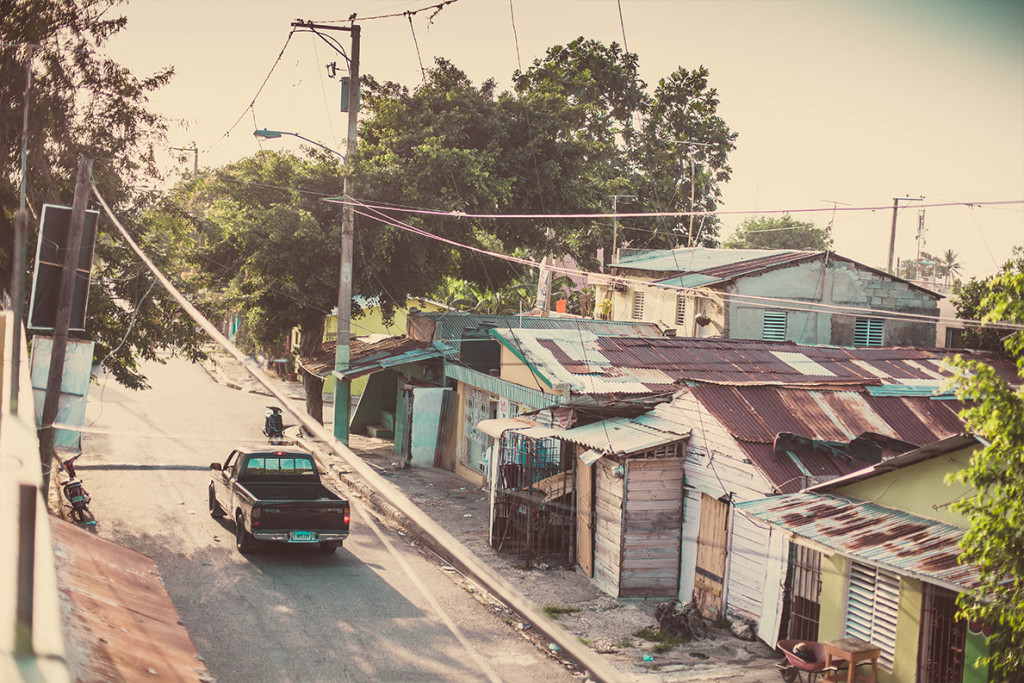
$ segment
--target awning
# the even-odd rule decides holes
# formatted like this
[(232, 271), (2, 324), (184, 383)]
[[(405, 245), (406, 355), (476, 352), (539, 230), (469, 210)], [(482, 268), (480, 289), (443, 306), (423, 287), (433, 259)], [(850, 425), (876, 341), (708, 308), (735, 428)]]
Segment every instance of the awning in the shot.
[(552, 429), (552, 436), (563, 440), (582, 445), (605, 454), (625, 454), (640, 453), (673, 443), (683, 441), (689, 438), (691, 431), (690, 427), (669, 423), (664, 420), (654, 421), (646, 416), (640, 416), (636, 418), (614, 418), (571, 429)]
[(960, 541), (966, 532), (962, 528), (922, 517), (908, 512), (842, 496), (801, 492), (736, 503), (737, 510), (861, 562), (886, 569), (892, 572), (946, 587), (958, 592), (975, 587), (978, 581), (978, 570), (974, 565), (959, 565)]
[(518, 429), (539, 426), (537, 422), (523, 417), (512, 417), (508, 418), (487, 419), (477, 423), (477, 429), (494, 438), (500, 438), (503, 432), (509, 429)]

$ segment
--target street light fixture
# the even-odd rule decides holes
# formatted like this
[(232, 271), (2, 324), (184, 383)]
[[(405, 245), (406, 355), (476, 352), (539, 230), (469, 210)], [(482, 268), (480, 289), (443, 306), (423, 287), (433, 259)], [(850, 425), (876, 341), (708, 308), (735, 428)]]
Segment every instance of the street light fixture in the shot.
[(316, 146), (338, 155), (342, 158), (343, 162), (347, 163), (347, 156), (323, 144), (293, 132), (271, 130), (267, 129), (256, 129), (253, 134), (256, 137), (262, 139), (276, 139), (286, 135), (298, 138), (308, 143)]

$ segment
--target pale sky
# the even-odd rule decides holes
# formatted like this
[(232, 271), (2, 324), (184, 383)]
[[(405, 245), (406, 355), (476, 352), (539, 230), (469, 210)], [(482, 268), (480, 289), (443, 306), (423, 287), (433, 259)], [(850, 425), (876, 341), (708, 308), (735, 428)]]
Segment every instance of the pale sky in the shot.
[[(835, 1), (815, 0), (620, 0), (605, 0), (458, 0), (431, 17), (432, 10), (405, 17), (401, 13), (431, 6), (432, 0), (289, 1), (285, 0), (132, 0), (120, 9), (129, 19), (128, 27), (108, 45), (111, 54), (141, 76), (173, 64), (177, 73), (172, 83), (150, 99), (153, 109), (174, 120), (168, 146), (199, 148), (199, 166), (220, 166), (265, 148), (295, 150), (301, 141), (291, 138), (260, 142), (251, 135), (255, 127), (291, 131), (343, 152), (348, 120), (339, 110), (339, 80), (327, 78), (327, 63), (344, 61), (311, 33), (296, 33), (260, 95), (256, 96), (297, 19), (321, 22), (344, 19), (355, 11), (362, 32), (360, 72), (413, 87), (421, 81), (420, 61), (429, 68), (437, 56), (448, 59), (478, 85), (488, 77), (508, 88), (513, 71), (543, 57), (548, 47), (581, 37), (622, 44), (638, 55), (641, 74), (651, 88), (677, 68), (707, 67), (720, 99), (719, 113), (739, 136), (721, 210), (741, 212), (884, 206), (881, 210), (810, 213), (800, 216), (822, 228), (832, 220), (836, 252), (875, 267), (886, 268), (894, 197), (925, 197), (901, 210), (897, 229), (896, 258), (915, 258), (919, 205), (955, 202), (961, 206), (925, 208), (925, 251), (938, 255), (952, 248), (968, 275), (986, 277), (1008, 258), (1012, 247), (1024, 243), (1024, 137), (1024, 0)], [(724, 238), (745, 216), (725, 215)], [(1008, 205), (968, 208), (965, 203), (1017, 201)], [(348, 50), (349, 33), (337, 31), (333, 33)], [(167, 167), (190, 170), (189, 161)]]

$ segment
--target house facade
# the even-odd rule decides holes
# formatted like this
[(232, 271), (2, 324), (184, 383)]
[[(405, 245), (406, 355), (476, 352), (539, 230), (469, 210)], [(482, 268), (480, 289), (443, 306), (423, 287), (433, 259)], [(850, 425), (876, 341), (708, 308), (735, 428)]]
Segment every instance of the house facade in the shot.
[[(947, 376), (945, 351), (901, 348), (851, 349), (721, 339), (600, 337), (552, 331), (519, 331), (514, 338), (493, 330), (507, 352), (502, 374), (519, 382), (539, 381), (570, 388), (562, 410), (619, 402), (654, 396), (671, 397), (646, 414), (689, 434), (674, 455), (682, 458), (681, 531), (676, 537), (671, 514), (664, 516), (660, 552), (666, 553), (674, 538), (680, 538), (678, 592), (670, 596), (650, 591), (647, 597), (674, 597), (686, 602), (695, 598), (708, 618), (742, 618), (755, 622), (760, 639), (775, 644), (784, 619), (780, 597), (788, 570), (786, 537), (775, 529), (737, 513), (737, 503), (791, 492), (850, 473), (963, 430), (959, 402), (941, 390)], [(630, 521), (646, 505), (642, 498), (632, 498), (628, 447), (601, 449), (586, 473), (577, 464), (576, 485), (588, 488), (587, 477), (598, 484), (577, 493), (579, 533), (591, 533), (594, 548), (604, 539), (621, 545), (623, 563), (635, 549), (628, 545)], [(611, 432), (612, 422), (557, 428), (552, 435), (575, 448), (577, 462), (592, 448), (576, 435), (579, 429)], [(605, 589), (616, 584), (589, 568), (598, 565), (598, 551), (589, 556), (585, 539), (577, 543), (577, 565)], [(596, 520), (622, 529), (613, 536), (585, 530)], [(998, 367), (1002, 375), (1013, 377), (1012, 366)], [(610, 481), (608, 472), (619, 473), (621, 482)]]
[(750, 339), (844, 346), (935, 346), (938, 303), (943, 295), (831, 252), (689, 248), (673, 250), (621, 250), (609, 276), (592, 276), (596, 300), (604, 303), (609, 319), (649, 321), (675, 331), (676, 336)]
[(989, 654), (984, 627), (956, 619), (956, 597), (977, 584), (977, 569), (958, 563), (959, 543), (970, 523), (947, 504), (976, 492), (963, 483), (946, 481), (948, 476), (966, 467), (979, 442), (973, 435), (957, 434), (830, 482), (795, 493), (738, 503), (739, 512), (757, 524), (766, 524), (783, 536), (782, 555), (787, 566), (787, 579), (779, 600), (784, 603), (788, 621), (782, 625), (784, 637), (824, 642), (854, 636), (880, 648), (878, 679), (884, 683), (987, 683), (988, 669), (976, 665), (978, 657)]

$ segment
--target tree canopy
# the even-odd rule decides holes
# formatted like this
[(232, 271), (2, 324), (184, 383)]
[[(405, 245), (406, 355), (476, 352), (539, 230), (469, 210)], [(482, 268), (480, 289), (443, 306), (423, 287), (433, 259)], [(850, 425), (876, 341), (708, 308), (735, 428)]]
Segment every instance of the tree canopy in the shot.
[[(515, 75), (517, 93), (553, 93), (579, 112), (570, 118), (575, 136), (588, 136), (600, 144), (604, 156), (595, 156), (594, 180), (600, 182), (601, 206), (607, 212), (612, 193), (628, 198), (628, 212), (712, 212), (722, 197), (720, 187), (732, 174), (727, 160), (737, 137), (718, 114), (718, 92), (709, 86), (710, 72), (702, 66), (692, 70), (681, 67), (660, 81), (651, 93), (638, 74), (638, 57), (613, 43), (609, 46), (581, 37), (564, 46), (553, 46), (526, 71)], [(623, 220), (619, 231), (620, 241), (636, 248), (673, 248), (692, 244), (716, 245), (719, 225), (715, 216), (669, 217)], [(606, 225), (598, 242), (610, 249), (611, 236)]]
[[(955, 364), (961, 370), (957, 388), (958, 398), (976, 403), (961, 414), (968, 428), (984, 436), (989, 444), (974, 453), (969, 467), (956, 476), (976, 489), (975, 495), (954, 503), (953, 508), (971, 519), (971, 526), (963, 539), (961, 560), (980, 567), (980, 586), (960, 596), (961, 617), (988, 625), (992, 630), (989, 657), (985, 658), (993, 670), (992, 680), (1016, 680), (1024, 665), (1024, 496), (1024, 387), (1024, 332), (1016, 332), (1005, 341), (1007, 354), (1017, 359), (1019, 386), (1013, 386), (998, 376), (991, 366), (979, 361), (957, 358)], [(1019, 267), (1008, 269), (986, 282), (981, 300), (984, 320), (1024, 324), (1024, 274)]]
[[(27, 105), (28, 121), (26, 196), (30, 219), (28, 255), (34, 255), (39, 213), (43, 203), (71, 206), (80, 156), (93, 157), (93, 182), (131, 230), (138, 207), (150, 198), (137, 189), (156, 176), (154, 148), (163, 138), (165, 126), (161, 117), (147, 109), (147, 96), (170, 80), (174, 70), (167, 68), (141, 79), (103, 53), (106, 42), (126, 26), (126, 19), (110, 12), (118, 0), (16, 0), (3, 3), (0, 21), (0, 156), (4, 170), (0, 175), (0, 280), (5, 287), (12, 279), (11, 245), (14, 217), (20, 205), (22, 138), (27, 69), (32, 73)], [(101, 216), (89, 301), (87, 336), (96, 342), (95, 361), (103, 363), (120, 383), (136, 388), (146, 386), (137, 364), (139, 358), (156, 359), (156, 349), (172, 343), (193, 359), (202, 356), (192, 323), (161, 290), (119, 237), (111, 236), (107, 219)], [(26, 270), (26, 304), (31, 284), (31, 263)]]
[[(984, 279), (971, 278), (966, 281), (956, 280), (953, 285), (952, 302), (958, 318), (969, 320), (984, 320), (991, 316), (996, 300), (992, 295), (997, 294), (1012, 295), (1012, 291), (1006, 289), (1007, 277), (1024, 273), (1024, 247), (1014, 247), (1011, 258), (1006, 261), (995, 275)], [(985, 351), (1006, 359), (1012, 359), (1009, 348), (1004, 342), (1005, 331), (984, 326), (970, 325), (964, 327), (961, 339), (961, 347)]]
[(756, 216), (745, 219), (731, 236), (721, 245), (726, 248), (745, 249), (789, 249), (815, 251), (824, 251), (832, 248), (833, 242), (831, 235), (827, 229), (817, 227), (811, 222), (795, 220), (788, 213), (781, 216)]

